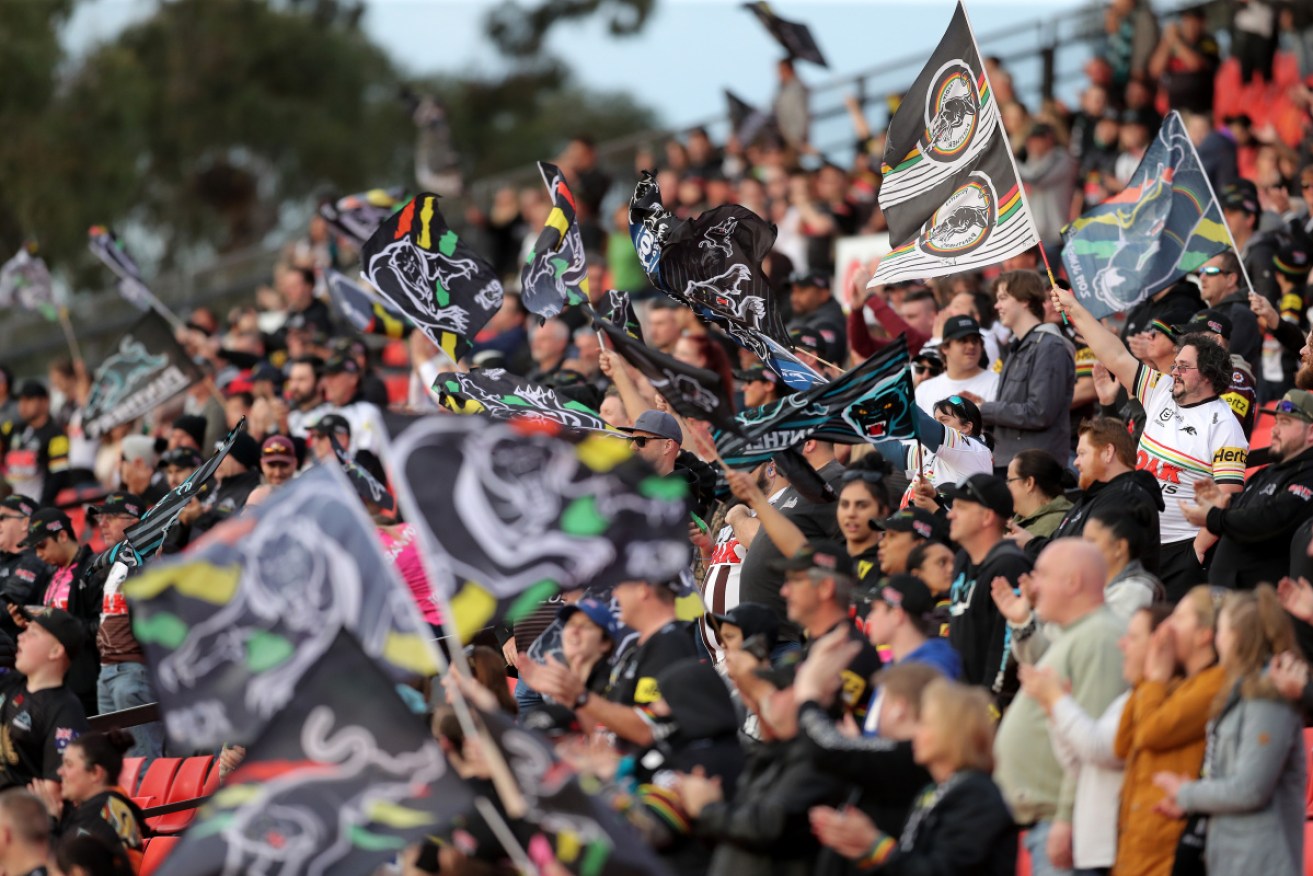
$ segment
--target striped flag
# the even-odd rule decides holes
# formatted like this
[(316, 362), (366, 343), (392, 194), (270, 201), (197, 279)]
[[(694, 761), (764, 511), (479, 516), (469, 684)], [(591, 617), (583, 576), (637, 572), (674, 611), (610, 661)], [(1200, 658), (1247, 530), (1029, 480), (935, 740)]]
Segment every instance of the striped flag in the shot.
[(1096, 318), (1124, 311), (1168, 287), (1231, 246), (1230, 235), (1197, 154), (1178, 113), (1170, 112), (1123, 191), (1089, 210), (1063, 230), (1064, 247), (1062, 256), (1075, 294)]
[(992, 265), (1038, 244), (1039, 237), (1021, 190), (1015, 164), (963, 4), (959, 2), (947, 31), (890, 122), (882, 170), (883, 178), (879, 199), (896, 248), (883, 259), (870, 285), (939, 276)]
[(548, 318), (555, 317), (568, 305), (576, 305), (589, 300), (588, 271), (585, 250), (576, 217), (575, 201), (563, 174), (555, 165), (539, 161), (538, 168), (552, 200), (552, 208), (520, 274), (522, 302), (526, 311)]

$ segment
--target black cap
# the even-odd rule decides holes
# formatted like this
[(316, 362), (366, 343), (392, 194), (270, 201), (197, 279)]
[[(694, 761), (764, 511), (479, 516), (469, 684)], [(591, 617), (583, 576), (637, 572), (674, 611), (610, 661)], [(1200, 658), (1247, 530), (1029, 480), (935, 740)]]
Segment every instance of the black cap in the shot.
[(7, 510), (20, 514), (25, 517), (30, 517), (35, 513), (39, 506), (35, 501), (24, 495), (15, 493), (10, 495), (0, 502), (0, 506)]
[(1307, 277), (1313, 264), (1313, 242), (1302, 235), (1298, 237), (1286, 240), (1280, 246), (1274, 258), (1274, 264), (1277, 270), (1288, 277), (1302, 278)]
[(992, 474), (974, 474), (958, 485), (949, 485), (942, 490), (944, 495), (954, 501), (966, 501), (981, 505), (993, 511), (1004, 518), (1011, 518), (1014, 512), (1013, 499), (1010, 491), (1004, 479)]
[(76, 658), (81, 649), (84, 637), (82, 624), (65, 610), (54, 608), (46, 608), (39, 611), (32, 612), (31, 621), (41, 627), (49, 633), (63, 646), (70, 661)]
[(755, 635), (763, 635), (770, 651), (778, 643), (779, 620), (774, 611), (762, 604), (751, 602), (743, 602), (723, 614), (713, 616), (718, 623), (732, 625), (740, 629), (745, 640)]
[(829, 274), (825, 272), (817, 270), (810, 270), (803, 272), (798, 272), (791, 275), (789, 279), (791, 284), (806, 287), (812, 287), (828, 289), (831, 287), (831, 279)]
[(901, 608), (911, 617), (923, 617), (933, 612), (936, 604), (934, 597), (926, 585), (919, 577), (908, 574), (896, 574), (862, 594), (868, 602), (882, 601), (889, 606)]
[(1028, 138), (1033, 137), (1049, 137), (1054, 135), (1054, 129), (1050, 124), (1043, 122), (1037, 122), (1032, 124), (1026, 135)]
[(968, 315), (951, 316), (944, 324), (941, 337), (944, 342), (972, 336), (984, 336), (977, 320)]
[(913, 506), (899, 511), (881, 520), (873, 520), (869, 523), (873, 529), (896, 532), (910, 532), (923, 539), (943, 539), (945, 536), (943, 519), (922, 508)]
[(20, 547), (27, 548), (34, 547), (47, 539), (55, 536), (60, 532), (66, 532), (71, 539), (76, 538), (70, 519), (65, 513), (57, 508), (42, 508), (30, 516), (28, 533), (25, 539), (21, 542)]
[(40, 398), (49, 399), (50, 396), (47, 387), (39, 380), (30, 379), (24, 381), (20, 386), (16, 394), (16, 398), (22, 399), (27, 398)]
[(234, 460), (249, 470), (258, 468), (260, 459), (261, 447), (260, 443), (246, 431), (242, 431), (235, 436), (229, 454)]
[(790, 331), (790, 338), (794, 346), (815, 353), (821, 352), (824, 343), (818, 332), (809, 328), (795, 328)]
[(339, 414), (327, 414), (322, 417), (311, 427), (311, 431), (319, 435), (327, 435), (332, 433), (343, 434), (349, 438), (351, 433), (349, 421)]
[(103, 502), (97, 506), (93, 506), (88, 509), (88, 517), (92, 518), (104, 515), (115, 516), (129, 516), (137, 519), (141, 518), (146, 509), (145, 503), (140, 496), (126, 491), (118, 490), (107, 494)]
[(1241, 180), (1224, 186), (1220, 195), (1222, 209), (1231, 209), (1242, 210), (1252, 215), (1261, 213), (1256, 186), (1247, 180)]
[(762, 365), (755, 365), (746, 369), (733, 372), (735, 379), (744, 383), (748, 383), (762, 381), (774, 384), (778, 383), (779, 379), (774, 372)]
[(1125, 125), (1134, 124), (1141, 125), (1151, 130), (1157, 127), (1159, 122), (1155, 114), (1151, 110), (1127, 108), (1122, 114), (1120, 119), (1121, 123)]
[(850, 557), (844, 547), (834, 542), (826, 540), (815, 540), (807, 543), (785, 562), (784, 567), (785, 571), (809, 571), (813, 569), (849, 577), (853, 577), (853, 565)]
[(177, 447), (165, 452), (161, 457), (157, 466), (159, 468), (172, 467), (197, 468), (205, 461), (200, 452), (193, 448), (185, 447)]
[(1229, 340), (1233, 329), (1233, 325), (1231, 319), (1219, 310), (1210, 308), (1199, 312), (1192, 317), (1189, 322), (1176, 327), (1177, 336), (1198, 332), (1219, 334), (1223, 339)]
[(361, 373), (360, 365), (353, 357), (340, 353), (329, 358), (324, 367), (324, 375), (331, 375), (346, 373), (356, 375)]
[(282, 370), (268, 362), (261, 362), (254, 370), (251, 377), (251, 381), (269, 381), (276, 384), (281, 384), (285, 381), (285, 376)]
[(184, 415), (175, 419), (171, 425), (173, 429), (181, 430), (191, 437), (198, 447), (204, 446), (207, 421), (205, 417), (197, 415)]

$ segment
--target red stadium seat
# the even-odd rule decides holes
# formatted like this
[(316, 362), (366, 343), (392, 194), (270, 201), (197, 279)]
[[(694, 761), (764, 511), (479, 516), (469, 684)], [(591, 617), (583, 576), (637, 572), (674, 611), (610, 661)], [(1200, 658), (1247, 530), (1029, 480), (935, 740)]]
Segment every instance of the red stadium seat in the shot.
[[(214, 759), (210, 756), (189, 757), (182, 763), (172, 781), (162, 805), (185, 801), (202, 796), (207, 775)], [(148, 825), (155, 834), (175, 834), (181, 832), (192, 820), (197, 812), (194, 808), (162, 815), (148, 820)]]
[[(1313, 818), (1313, 775), (1306, 777), (1306, 818)], [(1303, 732), (1303, 736), (1305, 748), (1306, 756), (1313, 752), (1313, 727), (1306, 727)]]
[(157, 758), (150, 764), (141, 780), (140, 786), (133, 795), (135, 799), (152, 797), (157, 801), (166, 801), (169, 789), (182, 762), (180, 758)]
[(1031, 872), (1031, 865), (1030, 856), (1025, 845), (1025, 840), (1026, 834), (1023, 832), (1018, 835), (1017, 863), (1016, 870), (1016, 876), (1030, 876)]
[(218, 789), (220, 784), (220, 759), (216, 757), (206, 777), (201, 794), (208, 795), (215, 793)]
[(384, 376), (384, 383), (387, 390), (389, 403), (393, 405), (404, 404), (409, 396), (410, 377), (408, 373), (388, 375)]
[(1313, 822), (1306, 822), (1304, 844), (1304, 870), (1305, 874), (1313, 874)]
[(135, 792), (137, 783), (141, 776), (141, 771), (145, 761), (145, 757), (124, 757), (118, 784), (131, 797)]
[(405, 340), (394, 339), (389, 341), (382, 349), (380, 357), (381, 364), (386, 367), (410, 370), (410, 356), (408, 346)]
[(179, 841), (181, 837), (173, 836), (158, 836), (147, 840), (138, 876), (150, 876), (163, 862)]

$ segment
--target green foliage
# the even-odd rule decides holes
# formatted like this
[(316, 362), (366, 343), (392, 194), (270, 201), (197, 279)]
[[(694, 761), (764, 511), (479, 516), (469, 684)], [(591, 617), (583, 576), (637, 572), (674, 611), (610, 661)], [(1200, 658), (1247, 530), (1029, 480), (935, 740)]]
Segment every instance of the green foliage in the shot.
[(644, 26), (655, 5), (655, 0), (544, 0), (532, 9), (526, 9), (514, 0), (507, 0), (487, 15), (486, 31), (503, 53), (511, 57), (531, 56), (540, 54), (545, 39), (552, 27), (561, 22), (586, 18), (601, 12), (609, 13), (608, 28), (613, 36), (623, 36), (635, 34)]

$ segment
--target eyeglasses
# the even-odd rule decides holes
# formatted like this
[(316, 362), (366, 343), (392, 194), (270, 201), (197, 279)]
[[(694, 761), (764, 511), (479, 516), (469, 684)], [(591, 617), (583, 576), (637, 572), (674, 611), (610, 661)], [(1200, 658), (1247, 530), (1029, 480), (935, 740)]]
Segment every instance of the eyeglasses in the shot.
[(1194, 370), (1198, 370), (1198, 366), (1178, 363), (1173, 363), (1168, 371), (1173, 374), (1182, 374)]
[(1021, 477), (1010, 477), (1005, 479), (1005, 483), (1009, 483), (1023, 481), (1027, 480), (1029, 478)]
[(29, 519), (21, 515), (0, 515), (0, 520), (26, 520)]

